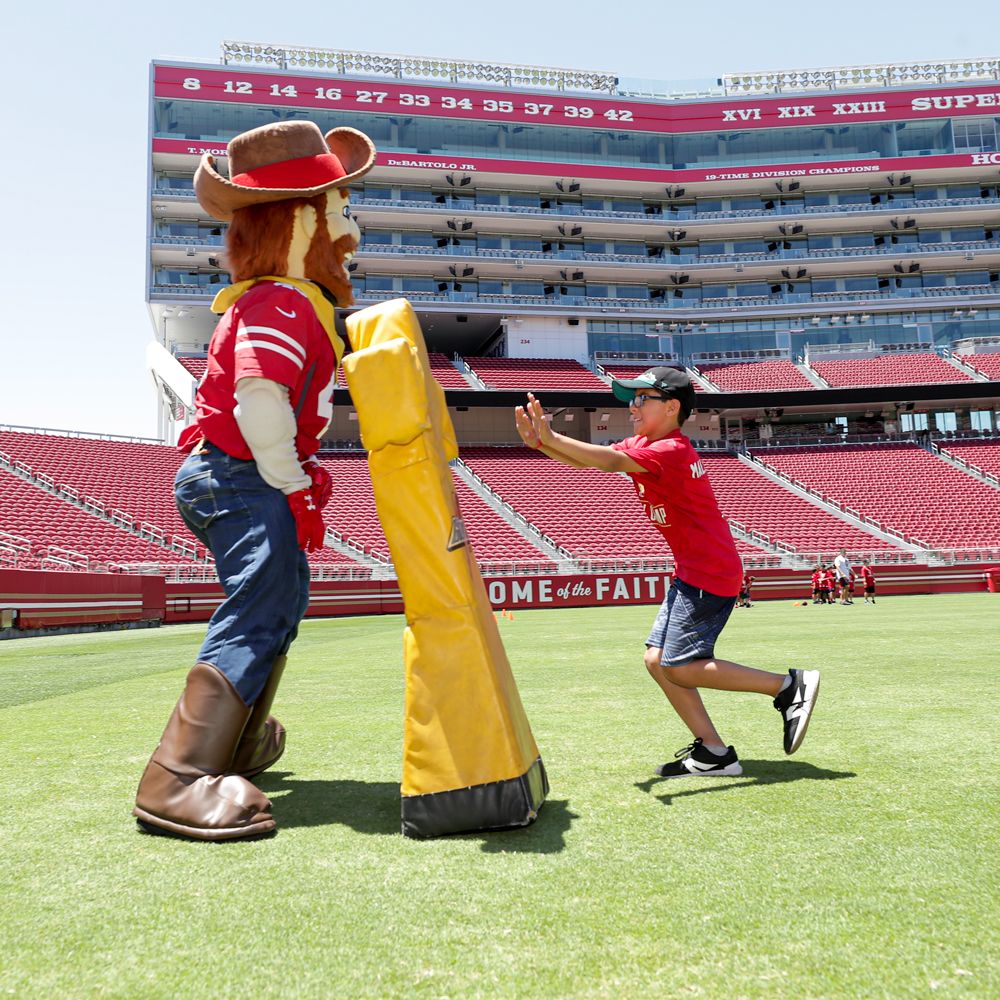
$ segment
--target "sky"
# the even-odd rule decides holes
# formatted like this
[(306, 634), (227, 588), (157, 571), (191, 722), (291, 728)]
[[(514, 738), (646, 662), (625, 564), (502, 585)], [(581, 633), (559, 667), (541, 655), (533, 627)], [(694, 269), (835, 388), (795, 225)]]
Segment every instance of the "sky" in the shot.
[(1000, 56), (1000, 5), (994, 0), (881, 4), (865, 0), (840, 0), (836, 3), (708, 2), (681, 5), (665, 0), (540, 3), (536, 0), (424, 4), (403, 0), (353, 5), (301, 0), (293, 6), (249, 0), (232, 5), (169, 0), (153, 5), (108, 0), (95, 5), (58, 0), (18, 4), (5, 18), (4, 58), (0, 64), (4, 127), (0, 156), (0, 182), (6, 198), (0, 221), (2, 320), (0, 324), (0, 424), (147, 437), (156, 435), (155, 394), (143, 360), (153, 332), (145, 299), (148, 149), (149, 63), (155, 58), (179, 58), (217, 64), (223, 39), (605, 71), (630, 79), (712, 80), (726, 73), (926, 60)]

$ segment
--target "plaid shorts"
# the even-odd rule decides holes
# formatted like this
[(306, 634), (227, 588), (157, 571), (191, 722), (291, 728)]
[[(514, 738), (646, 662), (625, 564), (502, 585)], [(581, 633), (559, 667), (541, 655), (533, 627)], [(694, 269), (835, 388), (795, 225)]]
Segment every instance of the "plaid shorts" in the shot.
[(675, 579), (672, 583), (667, 595), (660, 608), (646, 643), (647, 647), (662, 649), (661, 666), (678, 666), (695, 659), (710, 658), (714, 655), (715, 642), (726, 624), (735, 605), (736, 598), (718, 596)]

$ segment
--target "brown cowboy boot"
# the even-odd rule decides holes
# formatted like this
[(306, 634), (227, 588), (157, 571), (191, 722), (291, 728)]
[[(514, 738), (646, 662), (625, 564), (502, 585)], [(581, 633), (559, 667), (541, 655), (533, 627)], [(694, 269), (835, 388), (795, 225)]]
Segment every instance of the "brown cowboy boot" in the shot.
[(284, 751), (286, 731), (282, 724), (269, 713), (288, 658), (283, 655), (275, 659), (271, 672), (260, 695), (252, 707), (251, 713), (229, 768), (231, 772), (248, 779), (258, 774), (276, 763)]
[(274, 830), (276, 824), (270, 813), (271, 803), (255, 786), (229, 771), (234, 751), (251, 711), (223, 674), (211, 665), (198, 662), (188, 675), (186, 686), (140, 781), (133, 813), (144, 826), (175, 835), (204, 840), (219, 840), (258, 835)]

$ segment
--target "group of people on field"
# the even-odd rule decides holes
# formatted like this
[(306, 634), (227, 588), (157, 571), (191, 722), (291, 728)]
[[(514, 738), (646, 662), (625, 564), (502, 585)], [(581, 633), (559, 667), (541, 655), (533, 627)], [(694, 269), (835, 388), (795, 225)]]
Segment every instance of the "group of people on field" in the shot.
[[(832, 564), (819, 564), (813, 570), (811, 578), (813, 604), (835, 604), (848, 605), (853, 604), (858, 574), (855, 571), (844, 549), (840, 549)], [(860, 568), (865, 603), (874, 605), (876, 589), (874, 574), (868, 560), (864, 560)]]

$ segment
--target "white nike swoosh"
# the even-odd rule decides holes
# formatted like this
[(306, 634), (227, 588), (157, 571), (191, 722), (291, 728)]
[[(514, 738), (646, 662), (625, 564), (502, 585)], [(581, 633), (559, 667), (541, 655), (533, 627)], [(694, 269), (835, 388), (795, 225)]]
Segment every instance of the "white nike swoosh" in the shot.
[(279, 307), (275, 307), (277, 311), (288, 318), (296, 318), (296, 312), (294, 311), (287, 312)]

